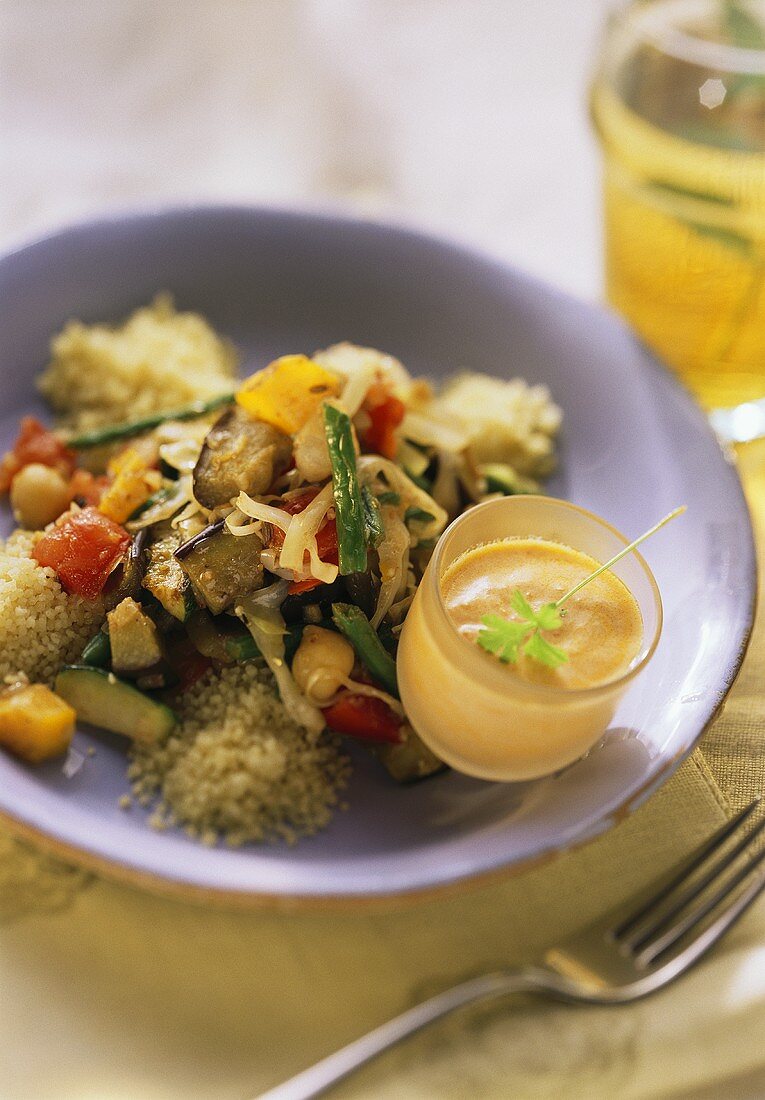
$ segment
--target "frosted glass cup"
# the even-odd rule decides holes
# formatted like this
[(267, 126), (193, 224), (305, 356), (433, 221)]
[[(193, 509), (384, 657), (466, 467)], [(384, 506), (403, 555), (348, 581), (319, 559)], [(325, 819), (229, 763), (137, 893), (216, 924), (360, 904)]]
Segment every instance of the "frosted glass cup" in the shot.
[(610, 723), (621, 696), (654, 654), (662, 628), (662, 604), (657, 584), (643, 557), (635, 551), (627, 555), (612, 569), (636, 598), (643, 620), (643, 646), (625, 672), (609, 682), (582, 690), (528, 683), (505, 664), (459, 634), (444, 605), (440, 579), (455, 560), (471, 548), (501, 539), (537, 537), (564, 544), (603, 562), (612, 557), (630, 541), (598, 516), (568, 502), (539, 496), (515, 496), (484, 502), (462, 515), (442, 534), (405, 622), (398, 654), (398, 676), (402, 701), (412, 724), (424, 742), (448, 764), (467, 774), (490, 780), (521, 781), (549, 774), (575, 761), (598, 741)]

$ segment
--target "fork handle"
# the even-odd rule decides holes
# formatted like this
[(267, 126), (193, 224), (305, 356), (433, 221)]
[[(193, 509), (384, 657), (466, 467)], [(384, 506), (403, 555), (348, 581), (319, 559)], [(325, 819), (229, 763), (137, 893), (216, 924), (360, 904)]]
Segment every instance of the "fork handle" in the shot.
[(260, 1095), (259, 1100), (309, 1100), (318, 1096), (375, 1058), (431, 1024), (470, 1004), (518, 992), (541, 991), (559, 992), (555, 978), (550, 972), (534, 968), (518, 971), (496, 971), (461, 983), (427, 1000), (396, 1017), (278, 1086)]

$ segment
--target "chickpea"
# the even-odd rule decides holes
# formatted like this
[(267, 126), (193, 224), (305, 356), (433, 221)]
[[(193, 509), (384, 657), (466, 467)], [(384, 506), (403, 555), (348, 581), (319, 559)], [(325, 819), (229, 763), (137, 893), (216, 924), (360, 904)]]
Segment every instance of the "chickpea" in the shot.
[(317, 626), (309, 626), (304, 629), (302, 639), (293, 659), (292, 672), (297, 685), (311, 701), (320, 705), (329, 701), (352, 671), (355, 660), (354, 648), (338, 633)]
[(55, 520), (67, 510), (71, 501), (71, 496), (67, 482), (57, 470), (34, 462), (22, 468), (13, 480), (10, 491), (10, 501), (16, 518), (20, 525), (29, 530), (41, 530)]

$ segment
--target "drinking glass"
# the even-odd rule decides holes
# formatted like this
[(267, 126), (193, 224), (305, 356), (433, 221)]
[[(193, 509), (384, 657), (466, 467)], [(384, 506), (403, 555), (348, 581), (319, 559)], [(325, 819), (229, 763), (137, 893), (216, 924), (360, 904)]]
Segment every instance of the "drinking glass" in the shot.
[(607, 298), (659, 357), (673, 369), (711, 414), (715, 427), (728, 440), (743, 441), (765, 435), (765, 0), (643, 0), (615, 8), (607, 24), (591, 94), (591, 114), (604, 154), (605, 273)]

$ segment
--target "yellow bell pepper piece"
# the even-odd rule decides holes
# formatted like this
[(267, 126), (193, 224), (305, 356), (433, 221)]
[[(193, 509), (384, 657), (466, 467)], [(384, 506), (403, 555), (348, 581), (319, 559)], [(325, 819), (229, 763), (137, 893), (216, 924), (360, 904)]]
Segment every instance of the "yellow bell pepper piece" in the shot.
[(122, 524), (162, 486), (162, 477), (158, 471), (147, 467), (145, 460), (137, 450), (129, 448), (114, 458), (108, 468), (115, 480), (101, 499), (99, 510), (114, 522)]
[(35, 684), (8, 690), (0, 696), (0, 745), (29, 763), (37, 764), (67, 752), (73, 736), (76, 718), (76, 711), (46, 686), (39, 684)]
[(268, 423), (289, 435), (295, 434), (307, 421), (322, 402), (328, 398), (339, 394), (342, 385), (340, 377), (327, 371), (317, 363), (303, 355), (288, 355), (280, 358), (252, 376), (245, 382), (236, 396), (237, 403), (252, 416)]

